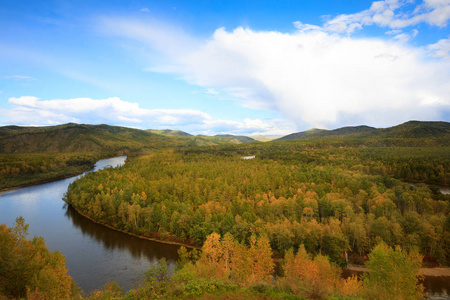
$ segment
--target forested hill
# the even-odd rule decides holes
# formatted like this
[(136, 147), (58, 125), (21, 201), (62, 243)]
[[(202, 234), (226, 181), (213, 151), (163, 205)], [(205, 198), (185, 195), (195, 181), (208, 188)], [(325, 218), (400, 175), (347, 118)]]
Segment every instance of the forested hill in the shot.
[(291, 134), (278, 139), (279, 141), (288, 140), (298, 140), (300, 139), (309, 140), (324, 139), (322, 140), (341, 139), (364, 139), (369, 142), (393, 139), (427, 139), (426, 142), (435, 145), (444, 145), (448, 146), (450, 143), (450, 123), (446, 122), (434, 122), (410, 121), (399, 125), (387, 128), (379, 128), (379, 129), (367, 126), (345, 127), (333, 130), (315, 129)]
[[(253, 143), (258, 141), (245, 136), (223, 135), (210, 136), (200, 135), (192, 136), (181, 131), (167, 130), (168, 131), (143, 130), (107, 125), (87, 125), (70, 123), (64, 125), (40, 127), (0, 126), (0, 153), (45, 153), (68, 152), (114, 152), (118, 153), (137, 152), (147, 152), (153, 149), (189, 147), (196, 146), (210, 146), (232, 144)], [(411, 121), (400, 125), (383, 129), (378, 129), (366, 126), (346, 127), (333, 130), (314, 129), (289, 135), (278, 139), (278, 141), (294, 140), (324, 144), (334, 146), (427, 146), (450, 146), (450, 122), (429, 122)]]
[(223, 135), (216, 135), (216, 137), (219, 137), (227, 139), (233, 140), (237, 143), (247, 143), (258, 142), (258, 141), (252, 138), (245, 136), (239, 136), (227, 134)]
[(180, 142), (183, 141), (190, 146), (210, 146), (232, 144), (251, 143), (260, 142), (252, 138), (245, 136), (240, 136), (228, 134), (218, 135), (213, 136), (201, 135), (196, 135), (194, 136), (188, 133), (178, 130), (169, 130), (171, 129), (157, 130), (149, 129), (148, 132), (150, 132), (166, 136), (176, 137), (180, 137)]
[(153, 133), (169, 136), (180, 136), (185, 137), (192, 136), (192, 135), (186, 132), (179, 130), (164, 129), (160, 130), (154, 129), (149, 129), (146, 131)]
[(45, 153), (68, 152), (117, 152), (140, 151), (148, 149), (171, 147), (178, 146), (186, 142), (141, 130), (116, 126), (102, 125), (87, 125), (70, 123), (62, 125), (43, 127), (30, 127), (8, 126), (0, 127), (0, 153)]

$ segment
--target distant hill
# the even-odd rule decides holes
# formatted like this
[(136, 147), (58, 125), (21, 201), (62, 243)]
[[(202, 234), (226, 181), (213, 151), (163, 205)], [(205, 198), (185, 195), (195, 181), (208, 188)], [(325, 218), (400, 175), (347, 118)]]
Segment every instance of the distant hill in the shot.
[(422, 139), (426, 142), (443, 145), (450, 145), (450, 123), (446, 122), (436, 122), (410, 121), (399, 125), (387, 128), (376, 128), (365, 126), (345, 127), (333, 130), (315, 129), (291, 134), (278, 139), (278, 141), (293, 140), (318, 140), (349, 139), (357, 139), (366, 142), (373, 143), (378, 141), (379, 145), (383, 141), (386, 145), (390, 145), (392, 141), (401, 139), (403, 141), (415, 139)]
[(220, 145), (237, 144), (248, 143), (259, 142), (251, 138), (245, 136), (223, 135), (210, 136), (202, 135), (196, 135), (188, 138), (190, 139), (192, 144), (196, 146), (209, 146)]
[(405, 123), (395, 126), (383, 129), (379, 129), (380, 135), (387, 138), (391, 137), (402, 138), (420, 138), (433, 137), (437, 138), (442, 137), (447, 137), (450, 133), (450, 122), (436, 122), (414, 121), (410, 121)]
[(315, 128), (305, 131), (291, 134), (278, 139), (279, 140), (290, 140), (294, 139), (323, 137), (332, 136), (353, 135), (365, 133), (372, 132), (376, 131), (377, 129), (372, 127), (366, 126), (356, 126), (352, 127), (350, 126), (348, 127), (343, 127), (338, 129), (332, 130), (319, 129)]
[[(87, 125), (70, 123), (64, 125), (40, 127), (0, 126), (0, 153), (44, 153), (67, 152), (114, 152), (119, 153), (152, 151), (152, 149), (223, 145), (249, 143), (255, 143), (259, 141), (246, 136), (224, 135), (209, 136), (201, 135), (192, 136), (184, 132), (175, 130), (149, 131), (109, 125)], [(417, 145), (431, 146), (435, 145), (450, 146), (450, 122), (431, 122), (411, 121), (403, 124), (387, 128), (378, 129), (366, 126), (345, 127), (333, 130), (314, 129), (289, 135), (278, 139), (278, 141), (296, 140), (316, 143), (329, 142), (334, 146), (391, 146), (400, 145), (404, 146)]]
[(149, 132), (162, 135), (171, 136), (184, 136), (182, 137), (193, 136), (190, 134), (180, 130), (176, 130), (164, 129), (163, 130), (149, 129), (150, 130), (146, 130)]
[(0, 153), (45, 153), (70, 152), (137, 152), (170, 147), (175, 148), (187, 146), (209, 146), (229, 144), (237, 144), (253, 142), (258, 142), (251, 138), (244, 136), (225, 135), (209, 136), (201, 135), (193, 136), (185, 132), (177, 130), (143, 130), (107, 125), (89, 125), (69, 123), (63, 125), (39, 127), (6, 126), (0, 127)]
[(322, 133), (325, 133), (329, 131), (327, 130), (314, 128), (306, 131), (300, 132), (299, 132), (287, 135), (276, 140), (288, 140), (299, 139), (307, 137), (318, 136)]
[(146, 131), (167, 136), (187, 138), (182, 140), (187, 142), (189, 146), (209, 146), (229, 144), (237, 144), (246, 143), (259, 142), (252, 138), (245, 136), (238, 136), (229, 134), (221, 135), (210, 136), (204, 135), (196, 135), (194, 136), (188, 133), (178, 130), (172, 130), (168, 129), (160, 130), (153, 130), (151, 129)]
[(250, 137), (257, 141), (264, 142), (266, 142), (278, 139), (282, 137), (283, 136), (277, 135), (253, 135)]
[(166, 147), (172, 147), (179, 146), (182, 142), (164, 136), (141, 130), (123, 127), (104, 125), (87, 125), (70, 123), (64, 125), (40, 127), (30, 127), (8, 126), (0, 127), (0, 152), (5, 153), (41, 153), (64, 152), (121, 152), (147, 150)]
[(226, 135), (215, 135), (215, 137), (223, 138), (231, 140), (237, 143), (249, 143), (256, 142), (258, 141), (254, 139), (246, 136), (239, 136), (228, 134), (224, 134)]

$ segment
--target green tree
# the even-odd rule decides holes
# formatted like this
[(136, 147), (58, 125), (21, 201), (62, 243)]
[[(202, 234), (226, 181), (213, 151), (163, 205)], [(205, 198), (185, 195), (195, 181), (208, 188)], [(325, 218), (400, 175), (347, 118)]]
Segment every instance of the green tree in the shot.
[(365, 291), (367, 298), (372, 299), (423, 299), (423, 288), (418, 282), (418, 272), (421, 264), (422, 258), (417, 251), (407, 253), (397, 246), (394, 250), (381, 241), (372, 251), (369, 255), (369, 261), (365, 264), (369, 270), (363, 277)]

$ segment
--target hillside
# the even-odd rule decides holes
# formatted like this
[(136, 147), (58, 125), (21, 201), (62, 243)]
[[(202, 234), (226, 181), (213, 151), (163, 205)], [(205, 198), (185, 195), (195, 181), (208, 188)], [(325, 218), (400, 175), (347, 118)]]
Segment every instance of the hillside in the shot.
[(276, 141), (297, 140), (311, 141), (315, 140), (328, 141), (336, 140), (347, 141), (352, 140), (360, 142), (361, 145), (366, 144), (381, 146), (389, 146), (399, 144), (406, 146), (411, 143), (415, 144), (440, 145), (446, 146), (450, 145), (450, 123), (446, 122), (434, 122), (410, 121), (399, 125), (387, 128), (376, 128), (365, 126), (345, 127), (332, 130), (316, 129), (290, 134), (279, 139)]
[(257, 141), (264, 142), (272, 141), (278, 139), (282, 137), (283, 136), (277, 135), (252, 135), (251, 138)]
[(181, 141), (142, 130), (115, 126), (103, 125), (87, 125), (70, 123), (62, 125), (43, 127), (28, 127), (10, 126), (0, 127), (0, 153), (46, 153), (69, 152), (116, 152), (143, 151), (157, 148), (174, 147), (180, 145)]
[(245, 136), (239, 136), (228, 134), (211, 136), (203, 135), (196, 135), (194, 136), (188, 133), (178, 130), (172, 130), (168, 129), (160, 130), (155, 130), (151, 129), (146, 131), (161, 135), (179, 138), (179, 141), (185, 143), (189, 146), (211, 146), (231, 144), (251, 143), (259, 141), (252, 138)]
[(179, 130), (164, 129), (160, 130), (152, 129), (148, 129), (147, 131), (152, 133), (169, 136), (180, 136), (185, 137), (192, 136), (192, 135), (186, 132)]
[(217, 135), (214, 137), (225, 138), (223, 139), (228, 139), (236, 143), (249, 143), (256, 142), (258, 141), (254, 139), (246, 136), (239, 136), (228, 134), (224, 134), (226, 135)]
[[(259, 141), (246, 136), (224, 135), (209, 136), (203, 135), (192, 136), (186, 132), (175, 130), (142, 130), (123, 127), (104, 125), (87, 125), (70, 123), (62, 125), (43, 127), (31, 127), (9, 126), (0, 127), (0, 153), (46, 153), (69, 152), (113, 152), (117, 153), (140, 152), (147, 152), (153, 149), (201, 146), (209, 146), (233, 144), (254, 143)], [(403, 124), (387, 128), (376, 128), (365, 126), (345, 127), (333, 130), (313, 129), (284, 136), (275, 141), (284, 141), (293, 140), (317, 143), (325, 143), (330, 145), (353, 146), (431, 146), (435, 145), (450, 146), (450, 122), (429, 122), (411, 121)]]
[(388, 128), (383, 129), (379, 129), (380, 135), (385, 138), (393, 137), (400, 138), (442, 138), (450, 136), (450, 122), (432, 122), (414, 121), (410, 121), (405, 123), (395, 126)]

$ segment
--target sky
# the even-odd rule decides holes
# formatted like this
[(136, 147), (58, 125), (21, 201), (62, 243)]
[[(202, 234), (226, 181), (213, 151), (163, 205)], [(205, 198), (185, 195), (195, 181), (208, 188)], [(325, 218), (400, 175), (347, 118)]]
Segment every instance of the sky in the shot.
[(61, 1), (1, 0), (0, 5), (0, 125), (46, 126), (68, 123), (105, 124), (145, 129), (178, 129), (194, 134), (284, 135), (313, 128), (333, 129), (348, 126), (368, 125), (379, 128), (394, 126), (410, 120), (450, 122), (450, 0), (386, 0), (382, 1), (344, 0), (311, 1), (307, 0), (238, 0), (182, 0), (178, 1), (96, 0)]

